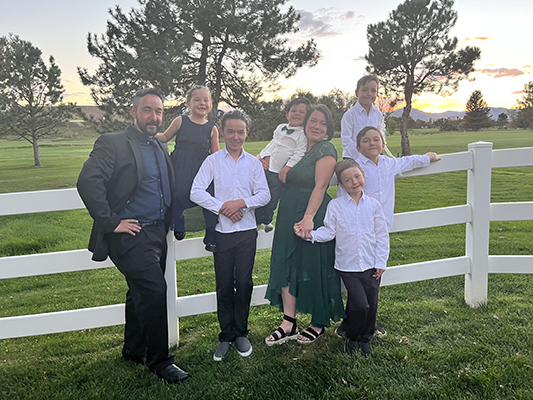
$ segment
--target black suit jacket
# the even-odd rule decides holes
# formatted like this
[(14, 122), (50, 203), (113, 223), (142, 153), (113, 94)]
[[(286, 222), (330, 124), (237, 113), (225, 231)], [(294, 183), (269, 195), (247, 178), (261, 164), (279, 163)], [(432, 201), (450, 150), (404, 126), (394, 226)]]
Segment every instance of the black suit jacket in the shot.
[[(77, 182), (77, 189), (80, 196), (94, 221), (88, 248), (93, 254), (92, 260), (103, 261), (108, 257), (108, 246), (107, 235), (111, 234), (119, 224), (121, 219), (118, 214), (125, 209), (135, 196), (144, 174), (144, 163), (140, 146), (135, 132), (136, 128), (132, 124), (125, 131), (101, 135), (96, 141), (88, 160), (84, 163)], [(172, 192), (173, 194), (175, 181), (171, 161), (164, 149)], [(168, 228), (171, 218), (171, 207), (169, 207), (166, 214), (165, 219)]]

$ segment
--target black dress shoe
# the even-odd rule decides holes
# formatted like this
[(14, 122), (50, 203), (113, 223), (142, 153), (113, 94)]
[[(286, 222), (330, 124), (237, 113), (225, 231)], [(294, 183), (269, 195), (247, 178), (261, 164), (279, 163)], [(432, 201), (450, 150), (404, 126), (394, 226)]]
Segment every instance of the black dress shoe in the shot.
[(124, 360), (126, 361), (133, 362), (133, 363), (146, 366), (147, 365), (147, 361), (146, 356), (136, 356), (125, 353), (122, 354)]
[(186, 232), (182, 231), (174, 231), (174, 236), (178, 241), (183, 240), (186, 236)]
[(171, 364), (158, 371), (156, 371), (156, 375), (167, 383), (172, 384), (177, 384), (185, 381), (189, 379), (190, 375), (184, 371), (174, 364)]

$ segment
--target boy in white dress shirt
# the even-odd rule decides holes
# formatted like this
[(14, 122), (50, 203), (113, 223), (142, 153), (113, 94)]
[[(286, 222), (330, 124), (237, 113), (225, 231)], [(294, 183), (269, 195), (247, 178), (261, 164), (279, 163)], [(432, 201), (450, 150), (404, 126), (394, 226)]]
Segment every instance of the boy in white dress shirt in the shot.
[(307, 140), (303, 128), (303, 124), (307, 113), (311, 106), (309, 101), (305, 98), (296, 98), (289, 103), (286, 109), (286, 116), (289, 124), (281, 124), (275, 129), (273, 137), (271, 141), (260, 153), (257, 157), (262, 162), (271, 195), (271, 199), (266, 206), (256, 209), (256, 221), (258, 231), (263, 223), (265, 232), (273, 231), (272, 221), (275, 210), (279, 201), (287, 173), (304, 155), (307, 147)]
[(440, 160), (436, 153), (429, 152), (424, 155), (416, 155), (406, 156), (399, 158), (392, 158), (381, 154), (385, 146), (384, 137), (374, 126), (366, 126), (357, 134), (357, 149), (360, 155), (357, 161), (365, 172), (366, 181), (365, 194), (378, 200), (383, 209), (387, 222), (388, 229), (392, 228), (394, 210), (395, 190), (395, 177), (400, 174), (416, 168), (426, 167), (432, 162)]
[[(305, 237), (315, 242), (327, 242), (335, 239), (335, 268), (343, 281), (348, 293), (346, 309), (346, 317), (343, 322), (345, 329), (345, 352), (352, 356), (358, 349), (364, 357), (371, 354), (370, 341), (373, 335), (377, 311), (380, 280), (385, 269), (389, 253), (389, 239), (386, 220), (379, 202), (363, 193), (365, 182), (365, 175), (358, 163), (352, 159), (347, 159), (337, 163), (335, 167), (338, 183), (346, 190), (347, 195), (332, 200), (328, 205), (323, 226), (311, 232), (310, 237)], [(294, 232), (301, 237), (303, 233), (296, 224)]]
[[(425, 167), (434, 162), (441, 159), (434, 153), (429, 152), (425, 155), (415, 155), (398, 158), (392, 158), (381, 154), (385, 147), (384, 137), (377, 128), (370, 126), (366, 126), (357, 134), (356, 143), (357, 150), (360, 154), (357, 161), (361, 167), (365, 172), (365, 195), (376, 199), (380, 204), (383, 210), (387, 224), (387, 230), (391, 229), (393, 222), (395, 194), (395, 177), (400, 174), (416, 168)], [(335, 329), (338, 336), (345, 337), (345, 324), (344, 321)], [(375, 331), (377, 335), (382, 336), (386, 335), (385, 329), (376, 323)]]
[(358, 99), (357, 104), (345, 113), (341, 121), (341, 138), (343, 146), (343, 158), (350, 158), (357, 160), (359, 156), (356, 139), (358, 133), (366, 126), (375, 126), (385, 136), (385, 122), (382, 114), (374, 105), (378, 93), (379, 85), (378, 78), (374, 75), (365, 75), (357, 83), (356, 91), (355, 93)]
[[(251, 354), (252, 347), (247, 337), (247, 327), (250, 304), (253, 287), (252, 272), (255, 257), (257, 232), (255, 221), (254, 209), (268, 203), (270, 196), (264, 172), (260, 161), (242, 149), (249, 132), (248, 119), (244, 113), (236, 110), (224, 114), (221, 123), (221, 133), (225, 141), (225, 148), (207, 157), (195, 178), (191, 190), (191, 200), (219, 216), (219, 221), (215, 228), (218, 244), (218, 251), (214, 254), (217, 300), (217, 314), (221, 331), (219, 335), (220, 342), (213, 356), (215, 361), (221, 361), (234, 342), (240, 355), (244, 357)], [(210, 195), (205, 189), (214, 181), (214, 196)]]

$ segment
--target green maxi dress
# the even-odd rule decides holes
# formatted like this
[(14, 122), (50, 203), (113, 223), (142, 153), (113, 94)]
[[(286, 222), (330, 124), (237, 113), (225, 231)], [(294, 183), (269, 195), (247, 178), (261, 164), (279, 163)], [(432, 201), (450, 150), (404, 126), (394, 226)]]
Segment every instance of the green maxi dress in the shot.
[[(330, 319), (336, 321), (345, 316), (341, 293), (340, 279), (334, 269), (335, 242), (319, 243), (311, 243), (296, 236), (294, 232), (294, 224), (302, 220), (315, 184), (315, 168), (317, 161), (326, 156), (331, 155), (337, 160), (336, 148), (328, 141), (316, 143), (310, 150), (288, 173), (286, 179), (286, 186), (283, 190), (279, 205), (271, 256), (271, 268), (269, 281), (265, 297), (272, 305), (276, 305), (283, 311), (281, 288), (290, 285), (289, 293), (297, 298), (297, 312), (312, 314), (311, 325), (318, 327), (330, 327)], [(332, 198), (325, 192), (323, 200), (314, 218), (314, 229), (322, 227), (327, 205)]]

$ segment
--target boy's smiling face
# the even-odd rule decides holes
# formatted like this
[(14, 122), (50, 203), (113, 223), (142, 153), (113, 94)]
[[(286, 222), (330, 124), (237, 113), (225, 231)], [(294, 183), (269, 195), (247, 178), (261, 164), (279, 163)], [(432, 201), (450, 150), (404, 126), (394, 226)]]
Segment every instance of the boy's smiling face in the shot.
[(369, 129), (361, 139), (360, 146), (357, 146), (357, 150), (363, 155), (371, 160), (375, 161), (379, 156), (383, 150), (385, 146), (381, 135), (378, 131), (374, 129)]
[(293, 127), (303, 126), (304, 121), (307, 113), (307, 108), (306, 104), (300, 103), (292, 106), (288, 112), (286, 113), (286, 117), (290, 126)]
[(346, 169), (342, 171), (340, 179), (339, 184), (352, 198), (357, 199), (361, 197), (363, 188), (365, 184), (365, 179), (364, 174), (360, 168), (354, 166)]
[(241, 150), (249, 131), (244, 121), (240, 119), (228, 119), (226, 122), (225, 127), (220, 129), (225, 141), (225, 145), (227, 149), (230, 153), (240, 153)]
[(363, 85), (360, 89), (356, 91), (356, 95), (360, 104), (366, 109), (370, 107), (375, 101), (377, 96), (378, 89), (378, 85), (376, 81), (372, 80)]

